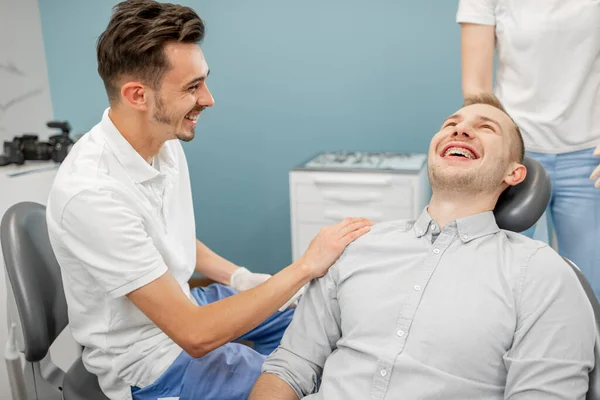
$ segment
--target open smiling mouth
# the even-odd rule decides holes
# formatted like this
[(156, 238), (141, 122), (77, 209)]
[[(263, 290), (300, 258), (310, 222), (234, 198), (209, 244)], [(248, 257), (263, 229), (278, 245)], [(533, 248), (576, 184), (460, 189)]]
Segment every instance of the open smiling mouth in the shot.
[(184, 117), (184, 118), (191, 121), (196, 122), (199, 115), (200, 114), (197, 114), (193, 115), (189, 114)]
[(474, 151), (468, 148), (460, 146), (455, 146), (449, 145), (451, 146), (446, 147), (444, 151), (440, 154), (443, 158), (458, 159), (462, 159), (466, 161), (469, 160), (475, 160), (480, 158), (478, 154)]

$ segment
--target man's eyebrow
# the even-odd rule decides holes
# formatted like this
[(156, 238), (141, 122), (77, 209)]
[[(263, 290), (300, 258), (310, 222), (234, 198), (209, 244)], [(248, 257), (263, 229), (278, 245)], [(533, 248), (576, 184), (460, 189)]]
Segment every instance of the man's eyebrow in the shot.
[(197, 77), (188, 82), (185, 86), (184, 84), (185, 87), (189, 87), (194, 85), (203, 81), (207, 78), (210, 73), (210, 68), (205, 76), (203, 76)]
[(479, 115), (479, 116), (476, 117), (481, 121), (489, 122), (495, 124), (500, 131), (502, 131), (502, 128), (500, 124), (495, 120), (491, 118)]
[(462, 119), (462, 116), (459, 114), (454, 114), (452, 115), (444, 120), (444, 121), (443, 125), (444, 124), (449, 120), (454, 119)]

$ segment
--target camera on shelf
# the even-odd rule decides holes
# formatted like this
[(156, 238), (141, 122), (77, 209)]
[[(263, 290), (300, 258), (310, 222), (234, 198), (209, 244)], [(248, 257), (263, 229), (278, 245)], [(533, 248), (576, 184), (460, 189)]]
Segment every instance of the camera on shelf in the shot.
[(70, 124), (66, 121), (51, 121), (46, 124), (50, 128), (56, 128), (61, 130), (60, 134), (50, 136), (47, 142), (40, 142), (37, 135), (29, 134), (14, 137), (12, 141), (4, 141), (4, 154), (0, 156), (0, 166), (12, 164), (22, 165), (28, 160), (52, 160), (57, 163), (61, 163), (65, 159), (73, 144), (73, 142), (69, 136), (71, 129)]

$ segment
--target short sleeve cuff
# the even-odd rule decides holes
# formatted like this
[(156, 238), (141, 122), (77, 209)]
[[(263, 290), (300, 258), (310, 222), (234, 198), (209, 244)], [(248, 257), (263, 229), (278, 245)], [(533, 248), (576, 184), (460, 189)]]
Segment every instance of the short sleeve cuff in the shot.
[(162, 262), (158, 262), (155, 267), (145, 274), (132, 281), (128, 282), (123, 285), (116, 288), (108, 292), (108, 293), (112, 298), (116, 298), (124, 296), (148, 284), (164, 275), (168, 270), (167, 266)]
[(489, 16), (458, 12), (457, 15), (456, 20), (459, 24), (463, 23), (467, 23), (483, 25), (487, 25), (496, 26), (496, 20), (494, 16)]

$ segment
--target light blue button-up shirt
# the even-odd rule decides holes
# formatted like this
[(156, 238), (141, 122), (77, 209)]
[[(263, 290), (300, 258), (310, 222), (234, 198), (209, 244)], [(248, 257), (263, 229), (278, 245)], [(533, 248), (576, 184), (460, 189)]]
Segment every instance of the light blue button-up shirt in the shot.
[(499, 229), (491, 211), (450, 222), (442, 231), (425, 210), (416, 222), (397, 221), (380, 224), (348, 247), (342, 256), (324, 277), (311, 283), (279, 347), (265, 362), (263, 371), (277, 375), (288, 383), (300, 398), (335, 400), (360, 399), (445, 399), (584, 399), (588, 385), (588, 373), (594, 366), (593, 350), (596, 334), (592, 307), (575, 274), (559, 255), (545, 244), (515, 233)]

